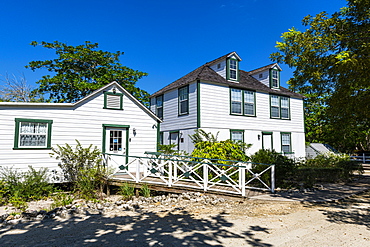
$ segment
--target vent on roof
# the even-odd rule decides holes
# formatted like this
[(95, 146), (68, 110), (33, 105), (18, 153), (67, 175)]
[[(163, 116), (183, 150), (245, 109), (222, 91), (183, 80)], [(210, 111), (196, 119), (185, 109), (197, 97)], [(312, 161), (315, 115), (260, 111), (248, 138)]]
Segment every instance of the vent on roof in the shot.
[(218, 65), (217, 63), (217, 68), (220, 69), (221, 67), (221, 63), (219, 63)]
[(106, 92), (104, 96), (104, 108), (109, 109), (116, 109), (121, 110), (123, 109), (122, 104), (122, 99), (123, 95), (118, 93), (114, 94), (115, 93)]
[(259, 75), (259, 78), (262, 78), (263, 76), (263, 74), (261, 72)]

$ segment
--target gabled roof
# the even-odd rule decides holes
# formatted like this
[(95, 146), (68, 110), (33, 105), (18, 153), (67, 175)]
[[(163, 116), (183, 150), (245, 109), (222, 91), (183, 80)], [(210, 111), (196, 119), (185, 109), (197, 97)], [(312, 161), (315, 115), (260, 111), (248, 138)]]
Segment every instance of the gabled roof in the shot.
[(0, 102), (0, 107), (2, 106), (21, 107), (27, 107), (54, 108), (58, 108), (62, 107), (71, 108), (78, 106), (78, 105), (86, 102), (87, 101), (100, 93), (105, 91), (110, 88), (115, 87), (120, 91), (122, 92), (140, 108), (149, 115), (153, 118), (159, 122), (163, 121), (157, 117), (151, 110), (146, 107), (117, 82), (114, 81), (96, 90), (87, 96), (80, 100), (74, 103), (40, 103), (18, 102)]
[(274, 64), (270, 64), (260, 68), (253, 70), (248, 73), (253, 74), (254, 74), (270, 69), (276, 67), (274, 66), (278, 67), (278, 68), (281, 72), (282, 70), (278, 64), (276, 63), (272, 63)]
[(298, 98), (303, 98), (302, 94), (295, 93), (281, 86), (280, 89), (272, 89), (262, 83), (250, 75), (257, 73), (259, 73), (255, 71), (262, 69), (262, 68), (267, 69), (271, 68), (277, 65), (276, 63), (260, 68), (251, 72), (247, 72), (239, 69), (239, 82), (231, 82), (227, 80), (214, 71), (210, 66), (227, 59), (230, 55), (237, 54), (234, 52), (225, 55), (207, 63), (203, 65), (191, 72), (177, 80), (151, 95), (150, 97), (154, 97), (165, 93), (166, 92), (170, 91), (189, 84), (198, 80), (214, 83), (223, 84), (233, 87), (258, 91), (260, 92), (273, 93)]

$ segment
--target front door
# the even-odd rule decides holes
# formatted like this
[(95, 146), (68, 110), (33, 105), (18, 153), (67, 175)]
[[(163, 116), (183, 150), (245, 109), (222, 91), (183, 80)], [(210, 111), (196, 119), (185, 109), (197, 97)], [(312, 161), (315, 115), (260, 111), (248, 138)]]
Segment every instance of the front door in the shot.
[(105, 153), (110, 154), (109, 156), (108, 163), (109, 166), (115, 169), (127, 163), (127, 159), (126, 155), (128, 155), (127, 151), (127, 138), (128, 130), (127, 128), (111, 127), (105, 127)]
[(170, 144), (175, 144), (176, 146), (172, 149), (176, 150), (179, 150), (179, 132), (177, 131), (175, 132), (170, 132)]
[(266, 150), (273, 150), (273, 149), (272, 132), (263, 132), (262, 135), (262, 148)]

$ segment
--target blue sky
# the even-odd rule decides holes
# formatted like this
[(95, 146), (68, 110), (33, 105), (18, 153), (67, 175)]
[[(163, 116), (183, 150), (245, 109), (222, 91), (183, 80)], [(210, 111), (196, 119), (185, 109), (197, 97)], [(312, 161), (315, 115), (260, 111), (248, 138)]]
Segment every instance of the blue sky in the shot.
[[(205, 0), (171, 1), (165, 0), (149, 1), (107, 0), (103, 1), (93, 0), (86, 1), (78, 0), (14, 0), (2, 2), (0, 10), (0, 74), (14, 74), (18, 76), (24, 74), (29, 84), (36, 87), (35, 82), (48, 72), (44, 70), (34, 71), (23, 67), (31, 61), (57, 58), (52, 50), (29, 45), (31, 41), (42, 41), (51, 42), (56, 40), (71, 45), (79, 45), (86, 41), (99, 42), (99, 49), (112, 52), (121, 51), (126, 52), (121, 58), (121, 64), (150, 74), (136, 84), (151, 94), (207, 62), (233, 51), (237, 52), (243, 60), (240, 65), (243, 70), (249, 71), (270, 64), (269, 55), (276, 51), (275, 44), (280, 40), (281, 34), (293, 26), (302, 31), (301, 19), (308, 14), (313, 15), (325, 10), (330, 14), (347, 5), (345, 0), (283, 0), (279, 1), (265, 0)], [(292, 70), (281, 64), (283, 71), (281, 75), (284, 82), (292, 76)]]

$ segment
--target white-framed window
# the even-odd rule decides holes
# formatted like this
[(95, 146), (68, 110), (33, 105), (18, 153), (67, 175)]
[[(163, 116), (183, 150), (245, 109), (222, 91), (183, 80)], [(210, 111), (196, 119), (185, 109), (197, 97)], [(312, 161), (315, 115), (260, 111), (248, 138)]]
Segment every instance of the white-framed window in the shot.
[(189, 87), (187, 86), (183, 87), (178, 89), (179, 101), (178, 107), (179, 109), (179, 115), (184, 115), (189, 113)]
[(231, 114), (242, 114), (242, 90), (233, 88), (231, 88)]
[(270, 114), (271, 118), (288, 119), (290, 119), (290, 98), (288, 97), (276, 95), (270, 95)]
[(244, 90), (244, 115), (254, 116), (255, 114), (255, 92), (251, 91)]
[(273, 88), (279, 88), (280, 86), (279, 70), (273, 69), (272, 69), (270, 73), (270, 87)]
[(270, 98), (271, 96), (271, 117), (274, 118), (280, 118), (280, 100), (279, 96), (275, 95), (271, 95)]
[(280, 96), (281, 110), (281, 118), (284, 119), (289, 119), (290, 117), (290, 112), (289, 108), (290, 110), (289, 103), (289, 98), (287, 97)]
[(290, 153), (292, 152), (291, 145), (291, 133), (281, 133), (281, 148), (283, 153)]
[(238, 79), (238, 61), (234, 59), (228, 59), (228, 78), (226, 79), (233, 80), (234, 80), (234, 81)]
[(256, 94), (254, 91), (237, 89), (235, 88), (230, 88), (230, 112), (231, 114), (242, 115), (251, 116), (255, 116), (255, 100)]
[(156, 115), (159, 117), (157, 118), (163, 119), (163, 95), (159, 95), (161, 96), (157, 96), (156, 99)]
[(241, 141), (239, 142), (244, 142), (244, 130), (230, 130), (230, 139), (233, 141), (237, 141), (235, 142)]
[(15, 132), (14, 145), (14, 149), (31, 148), (31, 149), (36, 148), (44, 148), (48, 149), (51, 148), (51, 130), (52, 120), (29, 119), (25, 119), (15, 118)]

